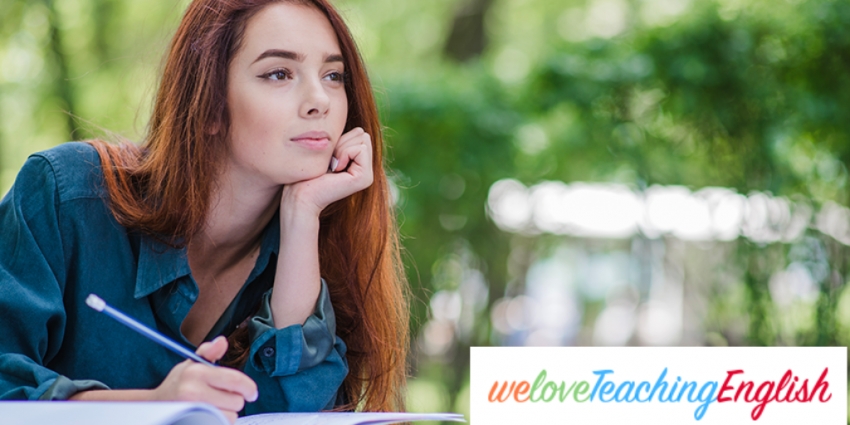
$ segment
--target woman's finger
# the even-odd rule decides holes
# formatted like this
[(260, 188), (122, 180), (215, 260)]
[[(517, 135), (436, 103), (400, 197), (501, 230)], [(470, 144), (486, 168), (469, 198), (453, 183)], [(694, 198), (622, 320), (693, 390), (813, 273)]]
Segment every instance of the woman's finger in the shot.
[(363, 167), (371, 166), (371, 138), (368, 134), (364, 133), (361, 137), (353, 139), (351, 144), (337, 148), (334, 155), (339, 161), (334, 171), (344, 170), (349, 166), (350, 162), (355, 161)]
[[(360, 145), (351, 147), (346, 153), (350, 161), (347, 170), (347, 174), (354, 178), (354, 182), (358, 190), (364, 188), (370, 184), (373, 177), (372, 162), (372, 153), (370, 145)], [(362, 182), (365, 186), (358, 184)]]
[[(339, 151), (347, 147), (352, 145), (361, 143), (358, 139), (365, 134), (365, 132), (362, 128), (358, 127), (342, 135), (336, 144), (334, 150), (334, 157), (338, 157)], [(341, 168), (332, 168), (332, 172)]]
[(202, 402), (208, 403), (220, 409), (222, 413), (231, 412), (235, 413), (242, 410), (245, 400), (238, 394), (219, 390), (211, 387), (201, 380), (188, 381), (181, 384), (177, 395), (172, 401), (179, 401)]
[(258, 389), (256, 383), (249, 377), (240, 371), (228, 368), (217, 368), (211, 373), (207, 375), (206, 381), (209, 386), (216, 389), (233, 393), (242, 396), (240, 397), (249, 402), (257, 401), (258, 393)]
[(360, 128), (359, 127), (342, 136), (334, 149), (334, 156), (338, 159), (340, 159), (340, 164), (335, 169), (335, 171), (345, 169), (348, 163), (349, 162), (342, 163), (341, 157), (341, 152), (353, 146), (368, 144), (371, 146), (371, 136)]
[(348, 132), (344, 133), (340, 138), (337, 143), (337, 147), (345, 146), (351, 143), (355, 139), (363, 134), (365, 134), (365, 130), (360, 127), (356, 127)]
[(238, 418), (238, 413), (234, 411), (230, 411), (222, 410), (220, 409), (222, 413), (228, 420), (231, 424), (235, 424), (235, 423)]
[(196, 354), (212, 362), (214, 362), (222, 358), (227, 351), (228, 343), (225, 337), (219, 336), (213, 340), (200, 345), (196, 351)]
[(233, 392), (223, 391), (205, 385), (204, 389), (199, 394), (199, 399), (197, 400), (211, 404), (223, 410), (236, 412), (241, 411), (245, 403), (245, 399), (239, 394)]

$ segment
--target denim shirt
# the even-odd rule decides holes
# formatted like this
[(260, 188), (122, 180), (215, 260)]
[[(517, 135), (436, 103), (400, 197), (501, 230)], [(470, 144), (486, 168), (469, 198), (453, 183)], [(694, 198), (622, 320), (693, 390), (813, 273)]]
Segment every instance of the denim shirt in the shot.
[[(182, 322), (200, 293), (191, 273), (185, 249), (175, 249), (120, 225), (108, 209), (99, 156), (92, 146), (84, 143), (67, 143), (29, 157), (11, 189), (0, 204), (0, 399), (61, 400), (88, 389), (154, 389), (182, 358), (85, 305), (85, 298), (93, 292), (112, 306), (192, 349), (196, 348), (180, 332)], [(242, 414), (284, 411), (317, 411), (341, 404), (336, 395), (348, 371), (345, 342), (335, 335), (335, 317), (324, 279), (314, 311), (304, 324), (275, 329), (269, 305), (279, 246), (279, 220), (275, 217), (264, 230), (260, 254), (245, 284), (204, 340), (231, 333), (239, 326), (247, 326), (250, 339), (249, 357), (242, 370), (258, 384), (259, 398), (255, 403), (247, 403)]]

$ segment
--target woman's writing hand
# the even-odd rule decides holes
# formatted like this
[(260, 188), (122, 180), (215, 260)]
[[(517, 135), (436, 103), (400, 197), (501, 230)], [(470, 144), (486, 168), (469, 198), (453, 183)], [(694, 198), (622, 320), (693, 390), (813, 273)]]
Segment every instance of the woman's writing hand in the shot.
[[(246, 401), (252, 402), (256, 400), (258, 395), (257, 387), (252, 379), (239, 370), (223, 367), (212, 367), (189, 360), (187, 360), (173, 367), (162, 383), (153, 392), (152, 399), (162, 401), (196, 401), (209, 403), (219, 408), (231, 423), (235, 422)], [(210, 342), (203, 343), (197, 350), (197, 354), (210, 361), (217, 361), (226, 353), (228, 344), (224, 337), (219, 337)]]
[(333, 155), (338, 161), (333, 170), (319, 177), (290, 184), (284, 187), (281, 202), (282, 212), (292, 208), (304, 208), (316, 217), (328, 205), (370, 186), (373, 182), (372, 149), (371, 137), (362, 128), (357, 127), (341, 136), (335, 148)]

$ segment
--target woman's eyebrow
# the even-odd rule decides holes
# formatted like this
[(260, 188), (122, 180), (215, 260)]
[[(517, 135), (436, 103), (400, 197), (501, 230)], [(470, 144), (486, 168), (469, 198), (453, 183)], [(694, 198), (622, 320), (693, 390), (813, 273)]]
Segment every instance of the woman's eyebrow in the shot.
[[(293, 60), (299, 62), (303, 62), (305, 58), (304, 54), (278, 49), (269, 49), (260, 54), (252, 63), (252, 64), (269, 57), (276, 57)], [(339, 54), (331, 54), (326, 56), (324, 61), (325, 63), (336, 62), (344, 62), (343, 57)]]
[(344, 62), (342, 55), (336, 54), (331, 54), (326, 57), (324, 61), (325, 63), (336, 62)]

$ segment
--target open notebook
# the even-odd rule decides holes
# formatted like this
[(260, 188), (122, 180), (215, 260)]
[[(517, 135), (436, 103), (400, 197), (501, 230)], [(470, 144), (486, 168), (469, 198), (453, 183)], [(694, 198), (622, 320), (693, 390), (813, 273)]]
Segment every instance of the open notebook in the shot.
[[(55, 401), (45, 402), (23, 401), (0, 402), (0, 422), (4, 425), (160, 425), (229, 425), (228, 421), (216, 408), (204, 403), (160, 402), (67, 402)], [(325, 412), (321, 413), (276, 413), (256, 415), (240, 418), (235, 424), (240, 425), (377, 425), (424, 420), (465, 422), (463, 415), (452, 413), (439, 413), (423, 414), (419, 413), (367, 412), (346, 413)]]

